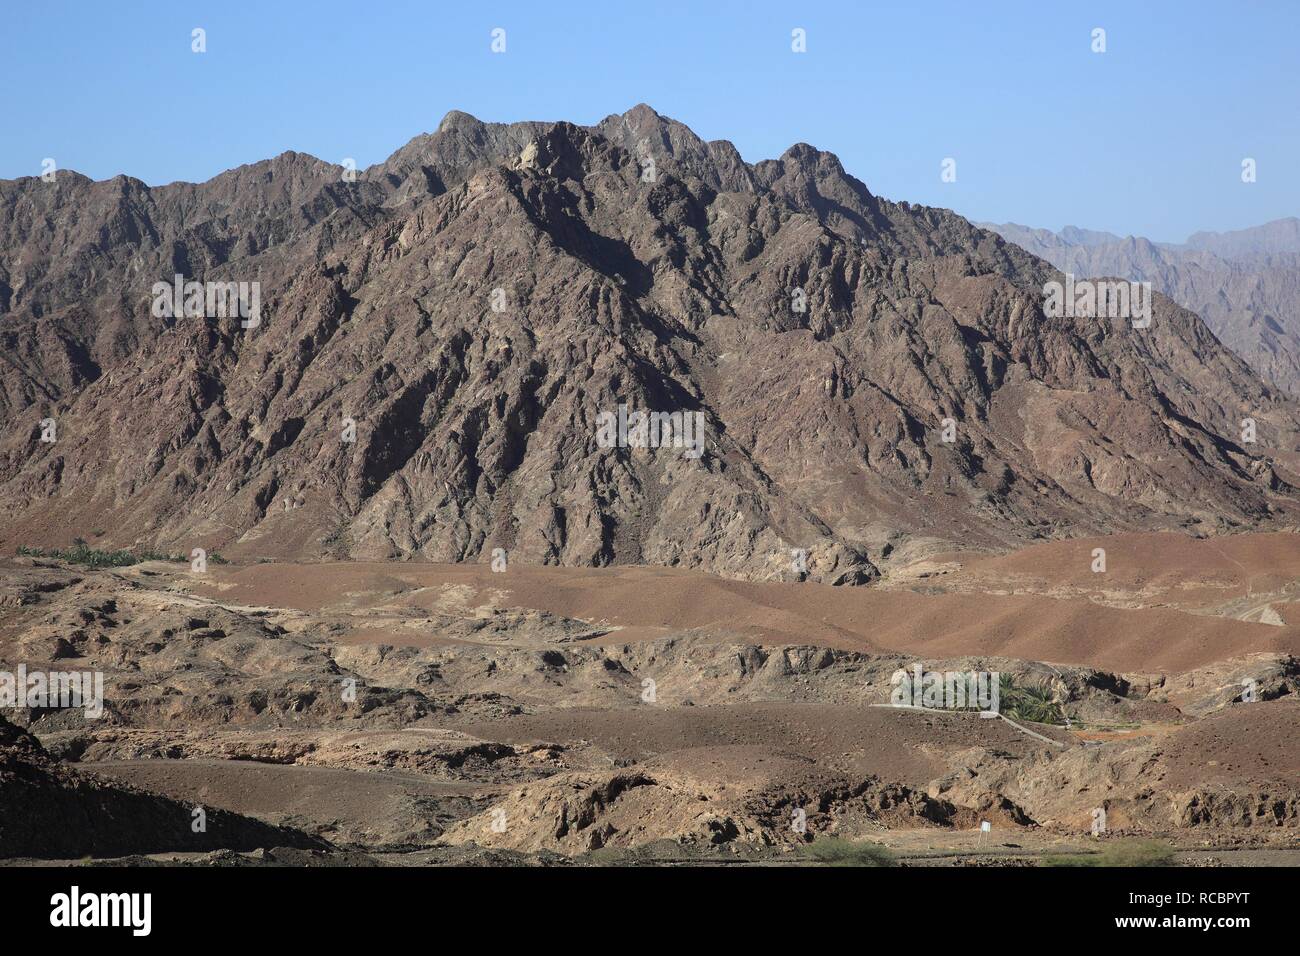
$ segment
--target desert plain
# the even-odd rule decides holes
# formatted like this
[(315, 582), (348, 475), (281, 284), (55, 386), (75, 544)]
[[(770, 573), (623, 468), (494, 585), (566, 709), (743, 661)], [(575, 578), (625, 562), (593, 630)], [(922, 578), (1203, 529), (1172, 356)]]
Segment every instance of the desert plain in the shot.
[[(11, 863), (85, 858), (230, 866), (264, 863), (807, 864), (816, 844), (870, 846), (880, 859), (903, 865), (1030, 865), (1104, 857), (1108, 847), (1159, 843), (1181, 865), (1300, 863), (1300, 603), (1300, 544), (1292, 533), (1196, 537), (1158, 532), (1047, 542), (1006, 553), (946, 552), (888, 568), (873, 588), (836, 587), (799, 580), (744, 581), (667, 567), (566, 568), (518, 565), (242, 560), (236, 555), (197, 574), (185, 563), (156, 561), (93, 569), (30, 554), (0, 561), (0, 668), (103, 671), (105, 712), (93, 720), (75, 707), (26, 712), (3, 728), (0, 848)], [(927, 671), (997, 672), (1005, 682), (1001, 716), (891, 706), (891, 676), (918, 663)], [(1019, 715), (1004, 693), (1013, 686), (1041, 710)], [(1107, 573), (1092, 571), (1094, 548), (1106, 549)]]

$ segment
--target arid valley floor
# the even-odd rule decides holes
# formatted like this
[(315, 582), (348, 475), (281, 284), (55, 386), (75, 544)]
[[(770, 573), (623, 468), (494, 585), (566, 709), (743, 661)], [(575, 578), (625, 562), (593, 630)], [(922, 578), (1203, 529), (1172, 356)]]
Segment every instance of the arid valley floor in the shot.
[[(1292, 533), (1192, 537), (1151, 533), (1044, 543), (1003, 555), (943, 554), (892, 566), (868, 589), (789, 581), (741, 581), (663, 567), (566, 568), (469, 564), (250, 561), (235, 556), (196, 575), (187, 564), (158, 561), (95, 570), (33, 555), (0, 559), (0, 667), (103, 670), (105, 715), (92, 721), (76, 710), (9, 711), (0, 725), (0, 778), (11, 796), (0, 805), (0, 855), (15, 863), (95, 858), (242, 866), (269, 863), (802, 863), (819, 840), (870, 841), (902, 865), (1034, 865), (1063, 858), (1079, 863), (1140, 839), (1171, 846), (1182, 865), (1300, 864), (1300, 540)], [(919, 662), (928, 670), (995, 670), (1048, 702), (1061, 721), (1037, 722), (890, 707), (891, 674)], [(1093, 548), (1107, 549), (1107, 572), (1091, 571)], [(1092, 834), (1096, 809), (1105, 809), (1106, 832)], [(201, 833), (189, 825), (200, 806), (208, 823)]]

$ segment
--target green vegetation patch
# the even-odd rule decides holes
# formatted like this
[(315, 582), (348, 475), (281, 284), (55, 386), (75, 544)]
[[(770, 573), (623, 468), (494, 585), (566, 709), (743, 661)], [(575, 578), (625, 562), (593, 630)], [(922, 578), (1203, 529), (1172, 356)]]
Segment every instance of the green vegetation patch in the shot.
[(897, 863), (892, 853), (882, 845), (863, 841), (854, 841), (832, 837), (823, 837), (799, 848), (800, 855), (811, 862), (829, 866), (878, 867), (896, 866)]
[(1040, 865), (1051, 867), (1131, 867), (1170, 866), (1174, 864), (1174, 848), (1159, 840), (1151, 839), (1132, 839), (1105, 843), (1097, 851), (1088, 853), (1074, 853), (1044, 856)]
[[(90, 568), (123, 567), (147, 561), (164, 561), (176, 563), (186, 563), (190, 559), (184, 555), (170, 554), (149, 549), (135, 550), (122, 549), (109, 551), (90, 547), (84, 539), (76, 538), (72, 547), (52, 549), (18, 546), (17, 555), (57, 560)], [(207, 556), (208, 561), (217, 564), (229, 563), (220, 555), (214, 552)]]

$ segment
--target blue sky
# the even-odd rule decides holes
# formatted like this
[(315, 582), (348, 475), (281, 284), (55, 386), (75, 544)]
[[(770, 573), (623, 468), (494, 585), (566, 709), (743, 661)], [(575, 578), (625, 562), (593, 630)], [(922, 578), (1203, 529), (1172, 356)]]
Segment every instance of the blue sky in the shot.
[[(239, 0), (216, 2), (68, 2), (8, 3), (0, 23), (0, 71), (9, 117), (0, 136), (0, 179), (39, 174), (43, 157), (99, 179), (125, 172), (151, 184), (209, 178), (222, 170), (294, 149), (337, 162), (353, 156), (361, 167), (381, 160), (455, 107), (487, 120), (562, 119), (588, 124), (644, 101), (708, 138), (730, 138), (748, 161), (771, 158), (800, 140), (834, 152), (877, 195), (951, 208), (975, 220), (1015, 221), (1052, 228), (1070, 224), (1175, 241), (1198, 229), (1240, 228), (1300, 212), (1300, 2), (1221, 2), (916, 2), (629, 2), (477, 3)], [(807, 54), (791, 53), (791, 29), (807, 30)], [(492, 28), (506, 29), (506, 54), (490, 52)], [(191, 53), (191, 29), (207, 31), (207, 53)], [(1244, 157), (1257, 160), (1258, 182), (1240, 182)], [(957, 182), (940, 182), (941, 162), (957, 159)], [(1106, 29), (1107, 52), (1091, 52), (1091, 30)]]

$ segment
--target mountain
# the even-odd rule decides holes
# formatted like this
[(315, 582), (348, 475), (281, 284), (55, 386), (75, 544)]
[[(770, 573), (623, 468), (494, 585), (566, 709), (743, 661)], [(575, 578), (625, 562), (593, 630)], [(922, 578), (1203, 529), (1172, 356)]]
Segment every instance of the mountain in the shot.
[(1262, 257), (1300, 253), (1300, 218), (1288, 217), (1251, 228), (1220, 233), (1212, 232), (1198, 232), (1189, 237), (1185, 245), (1186, 249), (1210, 252), (1227, 259), (1249, 260)]
[(1113, 276), (1152, 283), (1154, 288), (1201, 316), (1219, 339), (1247, 361), (1257, 373), (1294, 396), (1300, 394), (1300, 219), (1288, 218), (1244, 230), (1222, 233), (1200, 232), (1191, 236), (1185, 244), (1156, 243), (1140, 237), (1122, 237), (1068, 227), (1059, 233), (1012, 224), (983, 225), (1057, 267), (1080, 276)]
[[(1217, 340), (1196, 314), (1156, 295), (1152, 325), (1045, 314), (1044, 286), (1063, 277), (1045, 262), (948, 211), (883, 200), (846, 172), (836, 157), (802, 143), (755, 165), (643, 105), (587, 128), (563, 122), (490, 124), (456, 111), (381, 164), (356, 173), (292, 152), (197, 183), (150, 187), (126, 177), (95, 183), (72, 172), (0, 183), (0, 410), (7, 424), (0, 442), (0, 542), (41, 546), (91, 536), (97, 546), (199, 547), (247, 556), (490, 561), (496, 547), (525, 564), (674, 564), (728, 575), (864, 583), (903, 554), (1129, 529), (1180, 528), (1206, 533), (1295, 523), (1296, 407)], [(160, 314), (155, 283), (258, 283), (258, 321)], [(701, 423), (702, 450), (608, 446), (600, 428), (623, 407)], [(1242, 418), (1258, 421), (1258, 442), (1241, 439)]]

